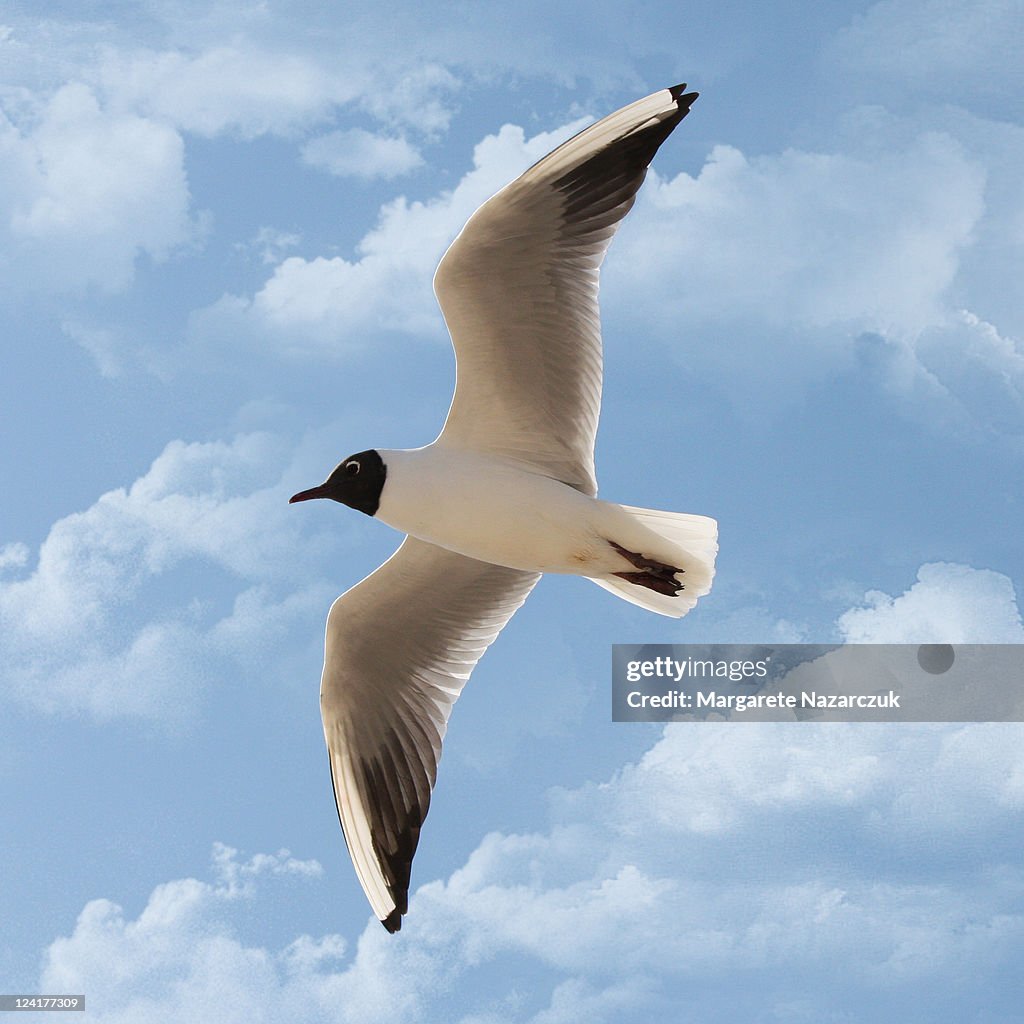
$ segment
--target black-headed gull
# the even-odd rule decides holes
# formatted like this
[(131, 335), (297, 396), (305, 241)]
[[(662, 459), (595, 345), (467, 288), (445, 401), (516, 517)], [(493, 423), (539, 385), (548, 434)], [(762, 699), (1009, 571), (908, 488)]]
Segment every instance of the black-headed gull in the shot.
[(593, 457), (603, 377), (597, 282), (600, 264), (618, 224), (630, 209), (654, 154), (698, 97), (680, 85), (638, 100), (587, 128), (534, 165), (475, 212), (443, 257), (433, 282), (457, 355), (457, 385), (444, 429), (434, 443), (415, 450), (368, 450), (344, 459), (323, 484), (292, 496), (291, 502), (328, 497), (377, 518), (408, 535), (391, 559), (333, 603), (327, 623), (321, 706), (338, 813), (357, 874), (375, 913), (389, 931), (397, 931), (407, 910), (411, 865), (428, 807), (450, 711), (479, 659), (545, 572), (582, 575), (645, 609), (681, 617), (710, 589), (717, 549), (717, 523), (706, 517), (635, 508), (598, 500)]

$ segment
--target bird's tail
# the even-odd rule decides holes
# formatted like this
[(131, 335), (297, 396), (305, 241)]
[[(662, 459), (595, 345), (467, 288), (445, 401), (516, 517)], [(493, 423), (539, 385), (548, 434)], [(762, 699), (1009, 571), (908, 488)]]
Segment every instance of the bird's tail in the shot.
[[(682, 617), (693, 607), (699, 598), (710, 591), (717, 551), (717, 521), (708, 517), (618, 505), (618, 510), (627, 516), (623, 531), (615, 533), (615, 546), (641, 558), (635, 565), (638, 572), (590, 577), (594, 582), (625, 600), (657, 613), (672, 617)], [(652, 572), (644, 571), (648, 562), (658, 565)], [(673, 575), (665, 570), (678, 569)]]

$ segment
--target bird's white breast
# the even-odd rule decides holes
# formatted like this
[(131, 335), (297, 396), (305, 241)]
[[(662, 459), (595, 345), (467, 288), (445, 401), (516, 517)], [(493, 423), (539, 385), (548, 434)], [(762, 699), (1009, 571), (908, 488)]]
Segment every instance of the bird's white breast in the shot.
[(568, 486), (491, 457), (433, 445), (410, 451), (380, 451), (388, 471), (376, 517), (399, 530), (476, 559), (530, 571), (585, 574), (608, 563), (611, 550), (602, 536), (601, 521), (606, 505)]

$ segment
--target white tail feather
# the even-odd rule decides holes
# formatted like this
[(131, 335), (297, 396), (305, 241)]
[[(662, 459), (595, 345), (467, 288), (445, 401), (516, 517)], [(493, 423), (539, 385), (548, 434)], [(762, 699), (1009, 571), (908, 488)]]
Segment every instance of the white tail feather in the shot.
[(677, 578), (684, 586), (676, 597), (660, 593), (613, 575), (590, 577), (595, 583), (619, 597), (648, 610), (671, 617), (681, 617), (693, 608), (699, 598), (709, 592), (714, 574), (714, 562), (718, 550), (716, 521), (706, 516), (677, 513), (620, 505), (619, 509), (629, 516), (636, 529), (628, 531), (630, 535), (612, 538), (625, 547), (684, 570)]

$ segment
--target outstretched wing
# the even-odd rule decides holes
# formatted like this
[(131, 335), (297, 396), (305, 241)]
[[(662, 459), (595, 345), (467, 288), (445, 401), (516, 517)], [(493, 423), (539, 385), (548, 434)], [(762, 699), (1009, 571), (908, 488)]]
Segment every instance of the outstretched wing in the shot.
[(634, 102), (582, 131), (540, 161), (475, 211), (439, 265), (433, 284), (457, 353), (457, 385), (447, 420), (436, 443), (507, 457), (592, 495), (597, 493), (593, 454), (601, 398), (602, 358), (598, 303), (598, 270), (616, 228), (631, 207), (657, 149), (686, 114), (697, 96), (679, 85)]
[(386, 563), (335, 601), (328, 616), (321, 694), (321, 709), (338, 812), (356, 872), (376, 915), (391, 933), (398, 930), (407, 907), (411, 865), (429, 803), (450, 711), (475, 665), (539, 579), (539, 575), (480, 562), (409, 536)]

